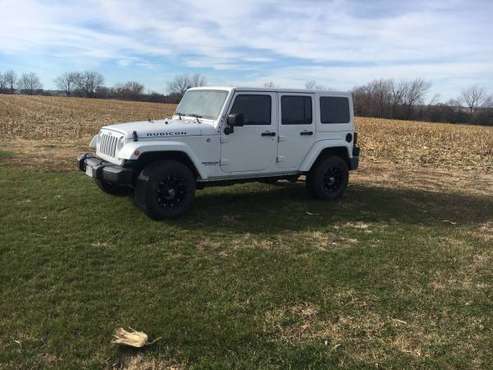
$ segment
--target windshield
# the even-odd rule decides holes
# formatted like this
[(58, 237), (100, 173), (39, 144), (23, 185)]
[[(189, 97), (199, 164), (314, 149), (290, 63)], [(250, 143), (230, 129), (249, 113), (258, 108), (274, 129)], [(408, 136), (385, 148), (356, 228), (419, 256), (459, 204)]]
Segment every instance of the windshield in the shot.
[(227, 91), (211, 90), (194, 90), (186, 92), (176, 110), (176, 114), (216, 120), (227, 96)]

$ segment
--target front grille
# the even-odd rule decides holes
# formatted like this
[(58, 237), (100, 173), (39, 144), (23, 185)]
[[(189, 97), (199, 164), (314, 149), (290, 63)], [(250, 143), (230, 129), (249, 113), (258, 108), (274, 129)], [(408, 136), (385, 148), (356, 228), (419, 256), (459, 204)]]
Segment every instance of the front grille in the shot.
[(103, 133), (100, 134), (98, 149), (99, 152), (108, 156), (115, 157), (117, 145), (119, 137), (113, 134)]

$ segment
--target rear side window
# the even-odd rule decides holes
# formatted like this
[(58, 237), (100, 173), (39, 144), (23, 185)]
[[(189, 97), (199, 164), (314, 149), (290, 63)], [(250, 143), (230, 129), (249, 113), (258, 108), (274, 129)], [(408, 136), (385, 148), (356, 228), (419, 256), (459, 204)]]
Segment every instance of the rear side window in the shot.
[(321, 122), (322, 124), (341, 123), (350, 123), (349, 101), (347, 98), (341, 97), (320, 97), (320, 108)]
[(297, 125), (312, 124), (312, 98), (308, 96), (282, 96), (281, 101), (282, 124), (287, 125)]
[(267, 95), (244, 95), (238, 95), (235, 99), (233, 106), (230, 112), (231, 114), (238, 113), (242, 113), (244, 116), (244, 125), (271, 125), (271, 96)]

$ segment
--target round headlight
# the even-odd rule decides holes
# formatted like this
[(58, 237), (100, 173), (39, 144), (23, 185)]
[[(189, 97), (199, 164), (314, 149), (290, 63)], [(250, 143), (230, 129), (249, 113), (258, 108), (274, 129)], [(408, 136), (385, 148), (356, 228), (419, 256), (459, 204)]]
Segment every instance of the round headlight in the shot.
[(117, 149), (120, 150), (122, 149), (125, 143), (125, 138), (123, 137), (121, 137), (118, 141), (117, 145)]
[(97, 135), (95, 135), (92, 139), (89, 145), (90, 147), (95, 149), (96, 147), (99, 143), (99, 134)]

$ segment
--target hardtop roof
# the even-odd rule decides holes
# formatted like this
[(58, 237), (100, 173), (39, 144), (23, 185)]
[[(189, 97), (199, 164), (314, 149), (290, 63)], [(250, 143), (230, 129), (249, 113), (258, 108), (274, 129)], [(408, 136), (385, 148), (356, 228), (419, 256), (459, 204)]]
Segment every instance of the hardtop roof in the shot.
[(264, 92), (287, 93), (291, 93), (314, 94), (323, 94), (343, 96), (351, 96), (351, 92), (346, 91), (324, 90), (295, 89), (281, 88), (268, 88), (264, 87), (256, 88), (258, 87), (222, 86), (205, 86), (201, 87), (195, 87), (188, 90), (223, 90), (230, 91), (253, 92)]

